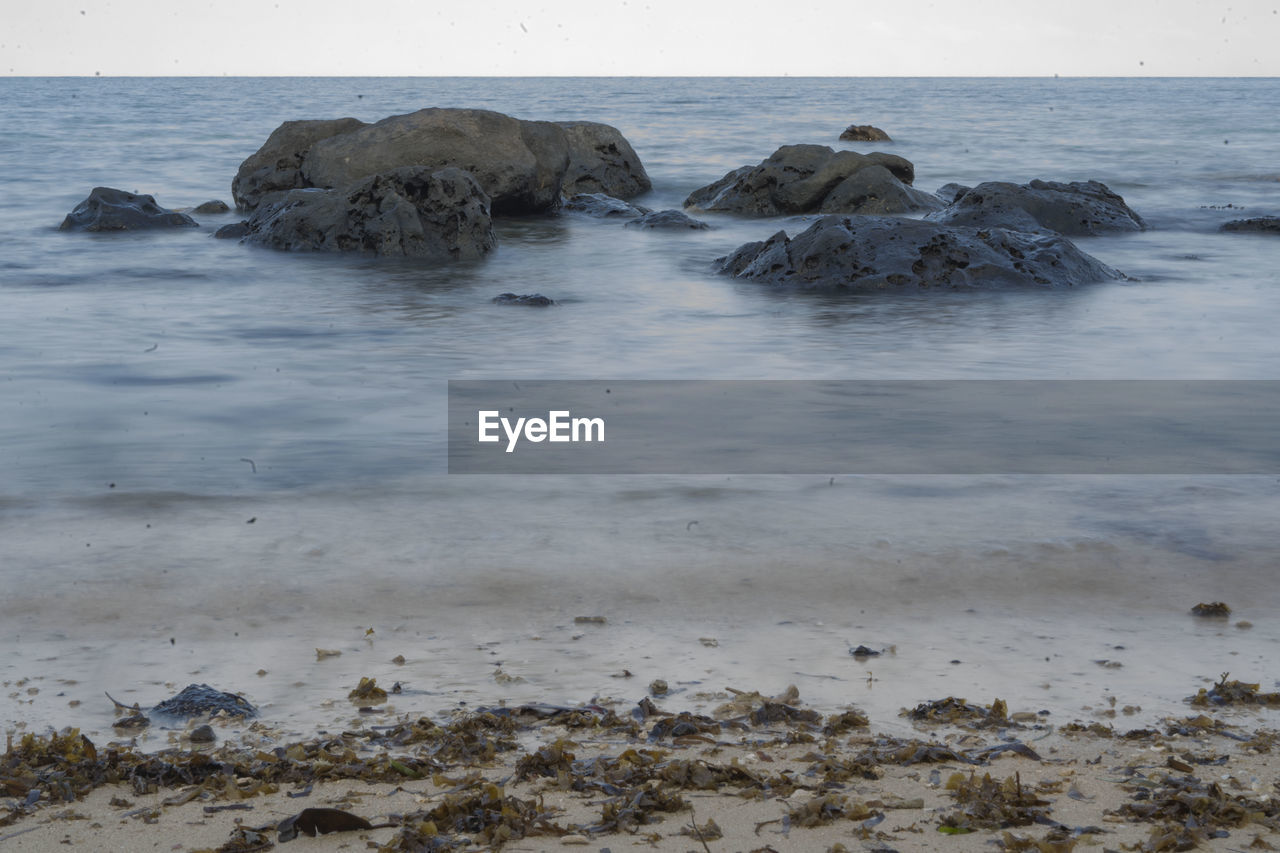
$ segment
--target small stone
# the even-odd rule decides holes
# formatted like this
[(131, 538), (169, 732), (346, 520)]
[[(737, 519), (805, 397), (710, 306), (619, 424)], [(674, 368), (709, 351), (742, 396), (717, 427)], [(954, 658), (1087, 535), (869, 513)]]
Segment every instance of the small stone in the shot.
[(665, 680), (660, 679), (656, 679), (650, 684), (649, 689), (651, 695), (659, 696), (668, 694), (669, 686)]
[(189, 738), (192, 743), (211, 743), (216, 741), (216, 736), (212, 726), (206, 724), (197, 727), (191, 731)]
[(229, 212), (230, 208), (226, 203), (220, 200), (211, 200), (205, 202), (194, 208), (193, 212), (199, 214), (216, 214)]
[(519, 295), (509, 292), (498, 295), (491, 300), (494, 304), (524, 305), (538, 307), (547, 307), (555, 304), (554, 300), (540, 294), (525, 294)]
[(880, 128), (870, 125), (850, 125), (840, 135), (839, 139), (843, 141), (892, 141), (889, 135)]

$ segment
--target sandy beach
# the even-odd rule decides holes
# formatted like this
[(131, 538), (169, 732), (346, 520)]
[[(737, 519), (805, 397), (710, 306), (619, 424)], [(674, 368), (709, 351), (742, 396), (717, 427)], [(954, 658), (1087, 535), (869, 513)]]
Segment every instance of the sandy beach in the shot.
[(528, 705), (471, 709), (444, 721), (404, 713), (389, 719), (368, 705), (360, 723), (288, 742), (267, 723), (216, 715), (211, 722), (219, 743), (202, 748), (189, 738), (201, 718), (169, 731), (171, 746), (152, 753), (133, 748), (127, 735), (95, 744), (71, 728), (55, 735), (10, 735), (0, 769), (0, 843), (6, 851), (99, 850), (252, 851), (292, 841), (299, 850), (651, 850), (663, 851), (924, 850), (1265, 850), (1280, 847), (1280, 803), (1272, 753), (1277, 737), (1257, 711), (1278, 698), (1249, 685), (1224, 681), (1157, 725), (1130, 730), (1118, 709), (1099, 709), (1092, 719), (1050, 723), (1046, 714), (946, 697), (903, 710), (910, 736), (877, 735), (878, 724), (853, 708), (825, 714), (806, 706), (794, 686), (774, 696), (729, 690), (708, 714), (688, 712), (660, 692), (630, 707)]

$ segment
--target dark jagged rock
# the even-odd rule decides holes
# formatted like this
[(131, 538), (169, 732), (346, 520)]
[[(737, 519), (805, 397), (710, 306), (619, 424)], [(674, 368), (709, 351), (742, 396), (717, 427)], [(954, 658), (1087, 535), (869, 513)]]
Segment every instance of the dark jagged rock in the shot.
[(249, 233), (248, 220), (236, 223), (229, 224), (218, 228), (213, 235), (216, 239), (241, 239)]
[(1280, 234), (1280, 217), (1268, 216), (1240, 220), (1236, 220), (1223, 224), (1219, 229), (1224, 232), (1244, 232)]
[(559, 204), (563, 180), (569, 165), (569, 144), (565, 130), (555, 123), (522, 120), (489, 110), (431, 108), (393, 117), (318, 141), (306, 152), (301, 171), (308, 187), (342, 187), (367, 176), (407, 166), (421, 166), (436, 169), (452, 166), (470, 172), (490, 199), (494, 214), (522, 214), (549, 211)]
[(839, 139), (843, 141), (892, 141), (888, 134), (880, 128), (869, 125), (851, 125), (840, 134)]
[(457, 168), (434, 169), (419, 166), (405, 167), (367, 177), (339, 190), (293, 189), (280, 200), (259, 208), (248, 222), (246, 241), (288, 251), (348, 251), (439, 260), (473, 260), (487, 254), (496, 244), (487, 196), (471, 175)]
[(1124, 276), (1081, 251), (1061, 235), (1031, 234), (1005, 230), (941, 226), (934, 223), (888, 217), (848, 217), (830, 216), (821, 218), (794, 239), (781, 232), (763, 242), (748, 243), (715, 263), (719, 272), (739, 278), (798, 289), (854, 290), (858, 291), (1024, 287), (1064, 287)]
[(257, 709), (247, 700), (237, 695), (218, 691), (206, 684), (190, 684), (175, 696), (159, 703), (152, 709), (152, 713), (183, 717), (211, 715), (221, 712), (231, 716), (246, 717), (257, 717)]
[(199, 227), (197, 223), (188, 215), (160, 207), (153, 196), (132, 193), (114, 188), (96, 187), (85, 200), (78, 204), (65, 218), (59, 230), (79, 230), (91, 232), (183, 227)]
[(238, 209), (253, 210), (268, 196), (308, 186), (301, 173), (301, 164), (312, 146), (319, 141), (367, 126), (355, 117), (328, 120), (304, 120), (283, 122), (268, 138), (261, 148), (242, 163), (232, 183), (232, 196)]
[(706, 211), (718, 211), (761, 216), (812, 213), (892, 214), (923, 210), (936, 210), (943, 205), (938, 198), (909, 186), (914, 179), (914, 166), (904, 158), (880, 152), (863, 154), (816, 145), (793, 145), (782, 147), (758, 166), (744, 166), (727, 174), (718, 181), (694, 191), (685, 201), (685, 206)]
[(562, 206), (562, 210), (600, 218), (636, 218), (650, 212), (648, 208), (630, 203), (603, 193), (581, 193), (572, 196), (565, 200)]
[(504, 293), (492, 299), (492, 303), (499, 304), (520, 305), (542, 307), (551, 306), (555, 304), (554, 300), (540, 294), (526, 294), (518, 295), (514, 293)]
[(565, 131), (569, 147), (569, 166), (563, 181), (562, 192), (566, 195), (589, 193), (601, 193), (621, 199), (630, 199), (651, 189), (652, 184), (638, 156), (620, 131), (610, 125), (585, 121), (563, 121), (558, 123)]
[(682, 211), (671, 209), (651, 212), (625, 223), (625, 227), (632, 228), (674, 230), (706, 230), (710, 228), (707, 223), (689, 216)]
[(1113, 232), (1132, 232), (1145, 230), (1146, 226), (1141, 217), (1126, 204), (1123, 198), (1098, 181), (1064, 183), (1034, 180), (1024, 185), (1002, 182), (985, 182), (960, 195), (947, 208), (927, 216), (931, 220), (943, 224), (1002, 228), (1025, 231), (1047, 230), (1071, 236), (1085, 236)]
[(230, 208), (226, 203), (220, 200), (211, 200), (203, 203), (194, 208), (192, 212), (199, 214), (219, 214), (229, 212)]
[(954, 182), (943, 185), (934, 193), (947, 204), (953, 203), (973, 188)]

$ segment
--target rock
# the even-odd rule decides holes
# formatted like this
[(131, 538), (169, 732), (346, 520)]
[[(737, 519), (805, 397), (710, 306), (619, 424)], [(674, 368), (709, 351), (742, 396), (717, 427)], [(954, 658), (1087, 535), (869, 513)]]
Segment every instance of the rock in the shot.
[(151, 195), (136, 194), (114, 188), (96, 187), (85, 200), (78, 204), (65, 218), (59, 230), (79, 230), (91, 232), (181, 227), (199, 227), (197, 223), (188, 215), (160, 207)]
[(217, 214), (229, 212), (230, 208), (226, 203), (220, 200), (211, 200), (205, 202), (194, 208), (193, 212), (199, 214)]
[(238, 209), (254, 211), (267, 195), (308, 186), (301, 174), (301, 164), (312, 146), (322, 140), (367, 126), (355, 117), (328, 120), (304, 120), (283, 122), (268, 138), (261, 148), (242, 163), (232, 183), (232, 196)]
[(679, 210), (669, 209), (655, 212), (650, 212), (625, 223), (626, 228), (636, 228), (674, 230), (706, 230), (711, 227), (705, 222), (691, 217)]
[(951, 204), (971, 189), (970, 187), (953, 182), (944, 185), (934, 192), (935, 194), (947, 204)]
[(706, 211), (721, 211), (760, 216), (811, 213), (901, 213), (920, 210), (937, 210), (943, 205), (936, 197), (913, 188), (914, 166), (903, 158), (879, 152), (864, 154), (815, 145), (792, 145), (782, 147), (758, 166), (744, 166), (727, 174), (717, 182), (696, 190), (686, 199), (685, 206)]
[(569, 166), (563, 180), (562, 191), (565, 195), (588, 193), (603, 193), (623, 200), (632, 198), (650, 190), (652, 184), (640, 160), (629, 143), (617, 129), (607, 124), (584, 121), (563, 121), (558, 123), (565, 132), (569, 147)]
[(223, 226), (216, 230), (212, 237), (219, 239), (241, 239), (249, 233), (248, 220), (230, 224)]
[(189, 735), (189, 740), (193, 743), (212, 743), (216, 741), (216, 735), (211, 725), (205, 724), (197, 727), (192, 730)]
[(907, 288), (1063, 287), (1124, 276), (1083, 252), (1060, 235), (1032, 234), (1003, 230), (944, 226), (925, 221), (884, 217), (852, 217), (826, 216), (792, 239), (782, 231), (763, 242), (749, 243), (716, 262), (717, 271), (738, 278), (799, 289), (836, 289), (866, 291)]
[(1240, 220), (1236, 220), (1223, 224), (1219, 229), (1224, 232), (1247, 232), (1280, 234), (1280, 217), (1269, 216)]
[(520, 120), (488, 110), (431, 108), (393, 117), (315, 142), (303, 159), (302, 174), (308, 187), (343, 187), (362, 178), (407, 166), (423, 166), (435, 169), (451, 166), (469, 171), (489, 198), (493, 214), (522, 214), (549, 211), (559, 204), (562, 184), (569, 165), (569, 144), (565, 130), (556, 123)]
[(502, 304), (521, 305), (541, 307), (551, 306), (555, 304), (554, 300), (539, 294), (527, 294), (519, 295), (508, 292), (493, 298), (492, 302), (496, 304)]
[(1027, 231), (1047, 230), (1071, 236), (1094, 235), (1102, 233), (1144, 231), (1146, 226), (1142, 218), (1125, 203), (1122, 197), (1098, 181), (1064, 183), (1033, 180), (1028, 184), (1020, 185), (1004, 182), (985, 182), (960, 195), (950, 205), (927, 218), (937, 223), (987, 228), (991, 227)]
[(496, 246), (488, 198), (470, 174), (456, 168), (435, 169), (411, 165), (367, 177), (341, 189), (294, 189), (277, 201), (259, 208), (248, 222), (246, 241), (288, 251), (361, 251), (383, 256), (398, 256), (445, 260), (469, 260), (481, 258)]
[(615, 197), (601, 193), (582, 193), (568, 197), (563, 204), (561, 210), (580, 213), (599, 218), (614, 218), (618, 217), (635, 218), (650, 212), (648, 208), (631, 204)]
[(190, 684), (175, 696), (158, 704), (152, 709), (153, 713), (187, 717), (210, 715), (221, 712), (231, 716), (246, 717), (253, 717), (257, 715), (257, 709), (243, 697), (233, 694), (218, 691), (206, 684)]
[(851, 125), (841, 133), (839, 139), (843, 141), (892, 141), (888, 134), (881, 129), (870, 125)]

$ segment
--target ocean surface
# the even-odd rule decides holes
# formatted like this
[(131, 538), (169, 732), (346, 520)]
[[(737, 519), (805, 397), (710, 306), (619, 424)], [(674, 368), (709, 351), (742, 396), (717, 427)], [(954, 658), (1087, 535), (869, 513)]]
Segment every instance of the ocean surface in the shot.
[[(1272, 79), (7, 79), (0, 82), (0, 509), (0, 729), (75, 726), (109, 736), (113, 697), (152, 705), (192, 681), (245, 693), (274, 724), (297, 733), (355, 718), (346, 694), (363, 675), (404, 685), (389, 713), (435, 714), (499, 701), (639, 700), (653, 678), (670, 682), (674, 708), (704, 704), (725, 687), (774, 693), (795, 682), (805, 700), (828, 710), (856, 703), (883, 729), (898, 725), (897, 709), (952, 694), (1065, 720), (1131, 708), (1117, 728), (1187, 711), (1183, 699), (1225, 672), (1274, 690), (1280, 658), (1280, 481), (1277, 477), (1091, 476), (452, 476), (445, 473), (446, 381), (460, 379), (1280, 379), (1280, 240), (1217, 231), (1228, 219), (1280, 213), (1280, 81)], [(745, 242), (807, 227), (804, 218), (754, 220), (707, 214), (713, 231), (662, 235), (572, 215), (499, 221), (499, 250), (482, 263), (451, 265), (277, 253), (209, 237), (237, 215), (197, 216), (201, 229), (101, 235), (59, 232), (60, 220), (97, 185), (147, 193), (173, 209), (229, 197), (235, 170), (283, 120), (352, 116), (368, 121), (429, 106), (485, 107), (529, 119), (606, 121), (630, 139), (655, 184), (643, 205), (676, 208), (692, 190), (793, 142), (893, 152), (915, 163), (917, 188), (995, 180), (1101, 180), (1125, 197), (1151, 230), (1076, 242), (1131, 279), (1057, 291), (852, 296), (790, 295), (711, 274), (710, 261)], [(886, 128), (893, 144), (838, 143), (839, 131), (853, 122)], [(490, 303), (504, 292), (547, 294), (559, 304), (543, 311)], [(1220, 599), (1235, 608), (1230, 620), (1194, 620), (1190, 606)], [(847, 652), (860, 643), (886, 652), (861, 662)]]

